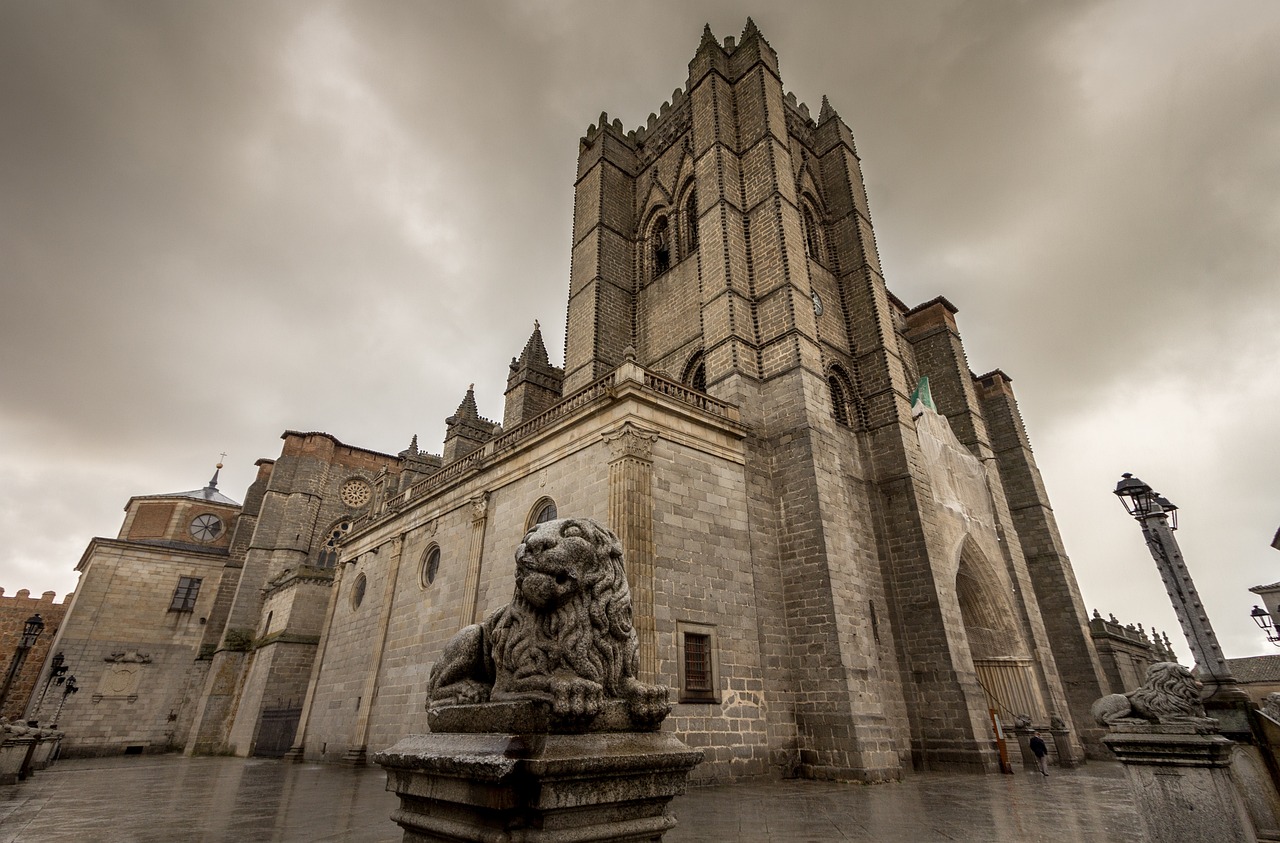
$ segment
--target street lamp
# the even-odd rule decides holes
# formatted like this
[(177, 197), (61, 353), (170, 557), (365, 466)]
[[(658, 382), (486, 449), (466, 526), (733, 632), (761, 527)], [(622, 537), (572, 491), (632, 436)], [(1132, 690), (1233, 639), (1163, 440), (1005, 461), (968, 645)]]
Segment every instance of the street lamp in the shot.
[(20, 670), (30, 650), (35, 644), (43, 630), (45, 625), (38, 612), (25, 622), (22, 634), (11, 662), (3, 687), (0, 691), (0, 712), (2, 712), (13, 682)]
[(1255, 605), (1250, 614), (1254, 621), (1264, 632), (1269, 642), (1280, 647), (1280, 631), (1275, 630), (1270, 613), (1264, 608)]
[(77, 693), (79, 689), (74, 676), (69, 676), (66, 679), (62, 696), (52, 722), (49, 728), (56, 728), (62, 712), (69, 696)]
[(1154, 559), (1203, 681), (1214, 683), (1219, 688), (1226, 686), (1235, 687), (1237, 682), (1226, 663), (1212, 627), (1186, 566), (1173, 532), (1176, 525), (1170, 523), (1170, 515), (1176, 518), (1177, 507), (1131, 473), (1125, 473), (1114, 490), (1129, 514), (1139, 522), (1147, 545)]
[(59, 685), (63, 684), (65, 675), (70, 668), (65, 662), (65, 657), (62, 652), (58, 652), (51, 658), (49, 674), (44, 685), (39, 698), (31, 713), (34, 723), (28, 723), (32, 725), (38, 722), (38, 718), (51, 683)]

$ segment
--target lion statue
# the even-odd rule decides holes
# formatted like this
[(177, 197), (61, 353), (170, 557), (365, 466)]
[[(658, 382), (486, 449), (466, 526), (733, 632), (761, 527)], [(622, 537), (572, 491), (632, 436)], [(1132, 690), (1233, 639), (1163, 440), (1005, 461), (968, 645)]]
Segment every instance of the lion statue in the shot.
[(493, 701), (539, 700), (548, 702), (557, 718), (586, 719), (596, 716), (606, 698), (624, 700), (633, 721), (654, 726), (670, 711), (667, 688), (638, 682), (638, 640), (633, 627), (630, 592), (622, 562), (621, 544), (613, 533), (592, 519), (570, 518), (540, 523), (528, 532), (515, 552), (516, 570), (513, 600), (480, 623), (465, 627), (449, 641), (429, 677), (429, 708)]
[(1280, 693), (1274, 692), (1266, 695), (1261, 708), (1261, 712), (1275, 721), (1280, 722)]
[(1155, 723), (1159, 724), (1182, 723), (1208, 723), (1200, 696), (1201, 683), (1194, 677), (1188, 668), (1173, 662), (1160, 662), (1149, 666), (1144, 685), (1126, 694), (1111, 694), (1098, 699), (1091, 708), (1091, 714), (1101, 726), (1113, 726), (1126, 723)]

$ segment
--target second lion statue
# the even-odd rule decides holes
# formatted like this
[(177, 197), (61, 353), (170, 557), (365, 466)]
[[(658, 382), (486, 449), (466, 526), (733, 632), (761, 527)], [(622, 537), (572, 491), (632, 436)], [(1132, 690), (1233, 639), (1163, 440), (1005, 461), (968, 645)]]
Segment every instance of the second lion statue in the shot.
[(595, 717), (607, 699), (623, 700), (633, 721), (654, 726), (670, 711), (667, 688), (638, 682), (638, 642), (632, 619), (631, 597), (623, 565), (621, 545), (615, 535), (600, 523), (582, 517), (540, 523), (527, 533), (515, 553), (515, 586), (511, 602), (479, 623), (464, 628), (449, 641), (430, 675), (428, 705), (432, 708), (490, 701), (545, 700), (558, 718), (583, 719)]

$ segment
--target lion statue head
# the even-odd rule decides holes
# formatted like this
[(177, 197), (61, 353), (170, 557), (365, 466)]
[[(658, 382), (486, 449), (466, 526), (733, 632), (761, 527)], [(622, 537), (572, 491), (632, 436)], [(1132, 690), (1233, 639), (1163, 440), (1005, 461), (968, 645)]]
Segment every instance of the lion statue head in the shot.
[(1148, 667), (1145, 684), (1126, 694), (1114, 694), (1103, 697), (1093, 704), (1091, 712), (1100, 725), (1114, 726), (1126, 723), (1195, 723), (1205, 721), (1205, 711), (1200, 696), (1202, 685), (1186, 667), (1173, 662), (1159, 662)]
[(631, 597), (617, 537), (604, 526), (590, 519), (570, 518), (539, 523), (525, 535), (515, 554), (515, 587), (511, 602), (478, 624), (464, 629), (450, 641), (431, 675), (429, 697), (430, 706), (527, 699), (547, 701), (559, 717), (593, 717), (607, 698), (627, 701), (632, 718), (647, 723), (660, 721), (669, 710), (666, 687), (644, 685), (638, 681), (638, 641), (632, 622)]

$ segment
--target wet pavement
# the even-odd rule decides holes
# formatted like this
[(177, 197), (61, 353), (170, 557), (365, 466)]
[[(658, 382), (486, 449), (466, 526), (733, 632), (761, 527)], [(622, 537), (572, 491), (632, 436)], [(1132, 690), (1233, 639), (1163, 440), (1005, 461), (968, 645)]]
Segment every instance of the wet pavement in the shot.
[[(0, 843), (90, 842), (165, 843), (172, 841), (357, 841), (361, 843), (392, 843), (401, 839), (400, 829), (388, 818), (397, 805), (380, 769), (289, 763), (268, 759), (192, 758), (171, 755), (62, 760), (26, 781), (0, 789)], [(1139, 843), (1144, 839), (1122, 768), (1114, 762), (1093, 762), (1077, 770), (1054, 770), (1048, 780), (1036, 774), (990, 775), (912, 774), (904, 782), (871, 786), (804, 781), (775, 781), (695, 788), (671, 803), (680, 824), (664, 838), (670, 843), (737, 840), (746, 843), (825, 843), (829, 841), (982, 841), (1034, 841), (1038, 843)]]

